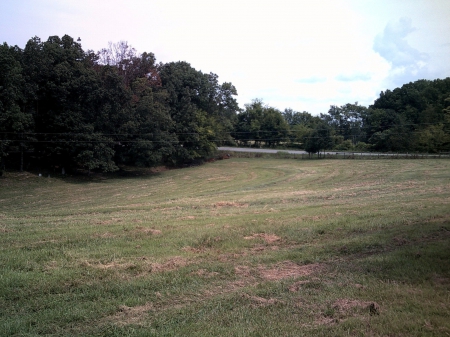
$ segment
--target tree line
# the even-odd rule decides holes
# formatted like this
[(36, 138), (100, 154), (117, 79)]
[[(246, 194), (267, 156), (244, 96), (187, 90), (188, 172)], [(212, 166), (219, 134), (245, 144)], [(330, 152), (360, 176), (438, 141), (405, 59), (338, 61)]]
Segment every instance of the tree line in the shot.
[(3, 164), (10, 154), (20, 154), (20, 168), (24, 166), (24, 156), (36, 166), (81, 167), (90, 170), (114, 171), (121, 165), (149, 166), (162, 164), (169, 165), (178, 165), (209, 156), (216, 150), (217, 138), (222, 143), (230, 142), (237, 112), (239, 108), (235, 98), (236, 88), (230, 83), (220, 83), (216, 74), (205, 74), (194, 69), (186, 62), (157, 63), (154, 54), (145, 52), (141, 54), (124, 42), (113, 44), (99, 52), (83, 51), (80, 44), (71, 37), (66, 35), (61, 38), (53, 36), (44, 42), (37, 37), (30, 39), (23, 50), (6, 44), (0, 45), (0, 159)]
[(290, 109), (278, 110), (257, 99), (240, 109), (236, 100), (237, 90), (230, 82), (221, 83), (215, 73), (204, 74), (185, 62), (157, 63), (154, 53), (139, 53), (125, 42), (113, 43), (98, 52), (83, 50), (80, 43), (66, 34), (61, 38), (53, 35), (44, 41), (37, 37), (30, 39), (24, 49), (4, 43), (0, 47), (0, 171), (6, 164), (15, 168), (42, 167), (83, 168), (87, 170), (115, 171), (122, 165), (142, 166), (169, 165), (177, 166), (214, 156), (218, 145), (239, 145), (302, 148), (313, 154), (321, 149), (437, 152), (450, 150), (450, 78), (432, 81), (422, 80), (407, 84), (392, 91), (382, 92), (372, 106), (364, 107), (356, 103), (330, 107), (329, 112), (315, 117), (307, 112), (297, 112)]
[(244, 110), (236, 116), (238, 121), (235, 128), (234, 139), (243, 145), (266, 146), (282, 146), (304, 149), (310, 153), (315, 153), (321, 150), (337, 150), (360, 151), (436, 153), (450, 151), (450, 78), (432, 80), (420, 80), (406, 84), (399, 88), (383, 91), (371, 106), (365, 107), (357, 103), (331, 107), (327, 113), (314, 116), (307, 112), (298, 112), (288, 109), (281, 111), (264, 105), (262, 101), (256, 100), (246, 105)]

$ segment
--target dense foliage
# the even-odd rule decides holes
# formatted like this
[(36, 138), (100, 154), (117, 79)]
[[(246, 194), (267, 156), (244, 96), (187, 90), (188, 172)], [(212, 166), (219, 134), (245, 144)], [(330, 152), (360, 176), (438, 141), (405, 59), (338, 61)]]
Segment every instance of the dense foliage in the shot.
[[(278, 145), (282, 144), (288, 147), (298, 147), (312, 153), (327, 149), (358, 151), (405, 152), (425, 152), (433, 153), (450, 151), (450, 78), (433, 80), (421, 80), (404, 85), (391, 91), (381, 92), (380, 97), (369, 107), (349, 103), (342, 106), (331, 106), (328, 113), (317, 116), (313, 116), (307, 112), (298, 112), (288, 109), (283, 112), (263, 105), (262, 101), (256, 100), (246, 106), (244, 111), (238, 115), (237, 133), (235, 138), (246, 144), (250, 143), (259, 146), (263, 143), (267, 146)], [(274, 115), (283, 116), (285, 123), (280, 122)]]
[(219, 83), (217, 74), (204, 74), (185, 62), (157, 63), (153, 53), (138, 53), (125, 42), (112, 44), (98, 52), (84, 51), (79, 43), (69, 36), (53, 36), (43, 43), (38, 37), (30, 39), (23, 50), (16, 46), (0, 45), (0, 173), (6, 161), (22, 170), (29, 165), (69, 169), (79, 167), (89, 170), (115, 171), (121, 165), (153, 166), (161, 164), (180, 165), (213, 156), (218, 145), (235, 144), (258, 146), (302, 148), (311, 153), (326, 149), (344, 150), (430, 152), (450, 151), (450, 79), (421, 80), (382, 93), (372, 106), (364, 107), (357, 103), (330, 107), (328, 113), (314, 116), (307, 112), (297, 112), (287, 108), (283, 113), (257, 99), (240, 109), (235, 98), (237, 91), (231, 83)]
[(114, 171), (121, 165), (151, 166), (160, 164), (179, 165), (210, 156), (216, 149), (216, 138), (223, 143), (231, 142), (230, 133), (234, 127), (238, 106), (234, 96), (238, 93), (231, 83), (220, 84), (216, 74), (205, 74), (194, 69), (186, 62), (157, 64), (155, 56), (151, 53), (139, 54), (124, 42), (113, 44), (97, 53), (82, 50), (80, 43), (66, 35), (61, 38), (53, 36), (43, 43), (38, 37), (30, 39), (23, 50), (4, 44), (0, 46), (0, 153), (1, 167), (9, 155), (9, 161), (22, 169), (31, 163), (40, 167), (56, 167), (69, 169), (79, 167), (91, 170)]

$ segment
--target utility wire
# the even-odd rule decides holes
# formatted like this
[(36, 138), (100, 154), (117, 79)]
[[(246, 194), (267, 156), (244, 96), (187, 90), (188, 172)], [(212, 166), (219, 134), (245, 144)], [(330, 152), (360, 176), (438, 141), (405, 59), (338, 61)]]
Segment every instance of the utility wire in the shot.
[[(101, 133), (95, 132), (91, 133), (63, 132), (22, 132), (4, 131), (0, 131), (0, 134), (27, 135), (56, 135), (79, 136), (126, 136), (131, 137), (142, 136), (153, 136), (153, 133), (141, 133), (137, 134), (131, 133)], [(415, 126), (428, 125), (428, 126), (441, 124), (446, 125), (450, 124), (447, 122), (439, 122), (437, 123), (422, 123), (400, 124), (391, 124), (379, 126), (371, 126), (361, 127), (355, 126), (347, 128), (342, 127), (340, 128), (333, 128), (333, 127), (317, 129), (315, 128), (310, 128), (311, 130), (320, 131), (328, 130), (339, 131), (345, 131), (357, 129), (358, 130), (363, 130), (373, 128), (382, 128), (388, 129), (394, 127)], [(231, 131), (225, 133), (232, 135), (250, 134), (257, 133), (280, 133), (284, 132), (289, 133), (303, 132), (296, 130), (256, 130), (254, 131)], [(183, 132), (185, 133), (167, 131), (168, 134), (173, 135), (200, 135), (196, 132)], [(416, 132), (415, 130), (410, 132)]]

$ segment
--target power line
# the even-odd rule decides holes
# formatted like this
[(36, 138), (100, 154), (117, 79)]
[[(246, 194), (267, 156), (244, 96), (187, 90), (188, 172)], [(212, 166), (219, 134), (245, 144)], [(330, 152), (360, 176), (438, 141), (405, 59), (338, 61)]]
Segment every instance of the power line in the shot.
[[(76, 143), (80, 144), (101, 143), (109, 143), (117, 145), (121, 145), (127, 143), (139, 143), (143, 144), (148, 143), (169, 143), (178, 144), (189, 143), (189, 140), (149, 140), (145, 139), (127, 140), (113, 140), (109, 139), (101, 140), (68, 140), (64, 139), (42, 140), (18, 139), (4, 139), (0, 141), (1, 142), (10, 142), (33, 143), (47, 143), (51, 144), (64, 143)], [(237, 141), (248, 142), (252, 141), (263, 142), (285, 141), (290, 138), (287, 136), (280, 138), (244, 138), (233, 139)], [(409, 131), (411, 132), (393, 133), (389, 133), (388, 136), (400, 136), (421, 133), (420, 131)], [(300, 138), (304, 140), (309, 139), (324, 139), (333, 136), (304, 136)], [(208, 141), (213, 142), (225, 142), (231, 140), (228, 138), (223, 139), (208, 139)], [(361, 137), (361, 134), (357, 135), (351, 135), (354, 137)]]
[[(72, 132), (22, 132), (4, 131), (0, 131), (0, 134), (10, 134), (20, 136), (45, 135), (54, 135), (77, 136), (117, 136), (138, 137), (153, 136), (154, 133), (99, 133), (95, 132), (91, 133), (79, 132), (80, 133)], [(429, 125), (427, 126), (440, 125), (446, 125), (450, 124), (446, 122), (438, 122), (434, 123), (420, 123), (398, 124), (390, 124), (379, 126), (355, 126), (347, 128), (342, 127), (340, 128), (333, 128), (331, 125), (330, 128), (322, 128), (318, 129), (314, 128), (308, 128), (317, 131), (331, 130), (336, 131), (344, 131), (357, 129), (358, 130), (363, 130), (373, 128), (383, 128), (388, 129), (394, 127), (416, 126)], [(236, 131), (224, 132), (230, 135), (252, 134), (257, 133), (292, 133), (301, 132), (303, 131), (291, 130), (257, 130), (253, 131)], [(199, 132), (175, 132), (165, 131), (170, 135), (199, 135)], [(303, 124), (295, 124), (299, 126)]]

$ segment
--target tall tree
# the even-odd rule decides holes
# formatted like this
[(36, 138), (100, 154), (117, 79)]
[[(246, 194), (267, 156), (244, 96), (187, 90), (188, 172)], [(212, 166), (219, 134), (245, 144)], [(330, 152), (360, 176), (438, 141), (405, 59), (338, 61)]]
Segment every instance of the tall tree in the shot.
[(79, 44), (66, 35), (61, 38), (54, 36), (50, 37), (46, 42), (42, 42), (37, 38), (31, 39), (27, 44), (24, 51), (24, 70), (28, 74), (29, 94), (35, 108), (35, 117), (38, 142), (36, 146), (37, 154), (46, 164), (66, 166), (81, 164), (89, 169), (99, 168), (105, 171), (111, 171), (117, 168), (113, 161), (114, 145), (112, 138), (103, 136), (102, 130), (97, 130), (95, 125), (100, 84), (98, 76), (85, 60), (86, 55)]
[(307, 137), (305, 137), (305, 149), (309, 154), (318, 153), (322, 150), (330, 149), (333, 145), (332, 136), (332, 130), (330, 126), (325, 122), (321, 122), (314, 127)]
[(169, 113), (169, 107), (165, 104), (166, 96), (166, 92), (160, 90), (154, 91), (147, 78), (143, 77), (135, 80), (131, 87), (133, 95), (130, 112), (132, 119), (126, 131), (129, 136), (126, 138), (128, 143), (121, 144), (121, 150), (117, 152), (122, 156), (121, 161), (132, 165), (145, 166), (153, 166), (161, 163), (167, 160), (174, 154), (177, 141), (176, 135), (172, 131), (174, 124)]
[(305, 111), (301, 112), (297, 112), (289, 108), (284, 110), (282, 114), (285, 120), (289, 126), (289, 138), (290, 142), (289, 146), (294, 147), (304, 148), (305, 144), (305, 140), (310, 134), (315, 127), (323, 121), (317, 116), (313, 116), (309, 113)]
[(348, 103), (342, 106), (331, 106), (328, 112), (328, 115), (322, 115), (323, 117), (334, 130), (335, 135), (342, 136), (344, 140), (350, 140), (354, 146), (358, 141), (362, 141), (366, 139), (365, 135), (363, 123), (367, 108), (356, 103), (354, 104), (350, 104)]
[(285, 119), (280, 111), (272, 107), (265, 105), (262, 100), (256, 99), (249, 104), (245, 104), (245, 109), (238, 115), (238, 119), (235, 138), (245, 143), (252, 142), (257, 146), (259, 146), (263, 143), (269, 146), (274, 146), (279, 144), (288, 140), (289, 127)]
[(154, 54), (145, 52), (140, 54), (124, 40), (116, 43), (109, 42), (108, 48), (103, 49), (97, 53), (97, 62), (102, 65), (109, 65), (117, 68), (119, 73), (123, 80), (125, 86), (130, 87), (133, 82), (138, 78), (147, 78), (152, 86), (161, 86), (161, 80), (160, 80), (156, 65), (156, 58)]
[(33, 120), (31, 113), (26, 108), (25, 82), (22, 75), (22, 71), (21, 61), (22, 51), (17, 47), (11, 47), (4, 43), (0, 48), (0, 171), (2, 171), (4, 166), (4, 159), (10, 152), (15, 151), (20, 153), (20, 170), (23, 170), (23, 155), (24, 149), (29, 145), (31, 138), (28, 134), (32, 130)]
[(246, 104), (244, 109), (240, 114), (239, 112), (236, 128), (235, 138), (239, 141), (245, 144), (250, 144), (253, 142), (255, 146), (260, 146), (262, 141), (264, 140), (264, 136), (262, 132), (261, 125), (263, 119), (264, 111), (265, 107), (263, 101), (259, 99), (254, 99), (250, 104)]
[(232, 85), (227, 83), (219, 85), (215, 74), (206, 75), (192, 68), (188, 62), (172, 62), (160, 66), (159, 68), (163, 91), (167, 91), (167, 100), (170, 110), (170, 116), (174, 123), (173, 131), (177, 136), (179, 142), (176, 146), (176, 157), (173, 158), (177, 164), (212, 155), (215, 151), (217, 141), (230, 140), (226, 135), (233, 125), (233, 119), (237, 108), (237, 104), (233, 97), (237, 91)]

